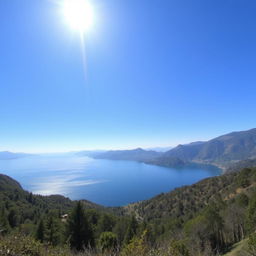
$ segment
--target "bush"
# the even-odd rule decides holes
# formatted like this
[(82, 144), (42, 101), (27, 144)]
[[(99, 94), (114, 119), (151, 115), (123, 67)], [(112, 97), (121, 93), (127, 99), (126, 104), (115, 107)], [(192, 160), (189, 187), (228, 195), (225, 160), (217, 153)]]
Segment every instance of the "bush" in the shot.
[(71, 255), (68, 250), (64, 248), (62, 249), (49, 247), (44, 245), (30, 237), (21, 235), (10, 235), (12, 236), (8, 236), (1, 238), (0, 239), (0, 255), (3, 256), (71, 256)]
[(103, 252), (106, 251), (112, 251), (116, 248), (117, 244), (117, 237), (114, 233), (110, 232), (104, 232), (100, 235), (99, 244), (100, 242), (100, 247)]

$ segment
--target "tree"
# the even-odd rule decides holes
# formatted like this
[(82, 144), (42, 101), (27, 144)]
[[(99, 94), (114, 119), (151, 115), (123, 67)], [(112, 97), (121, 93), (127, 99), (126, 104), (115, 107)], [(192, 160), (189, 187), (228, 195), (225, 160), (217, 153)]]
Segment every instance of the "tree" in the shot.
[(150, 249), (147, 244), (145, 240), (146, 235), (147, 231), (144, 231), (142, 235), (139, 237), (135, 237), (132, 239), (130, 241), (122, 250), (120, 255), (123, 256), (145, 256), (149, 255), (149, 251)]
[(3, 205), (2, 208), (0, 211), (0, 235), (3, 234), (5, 234), (9, 232), (10, 231), (10, 227), (8, 219), (6, 213), (5, 208)]
[(42, 220), (41, 219), (37, 228), (35, 236), (36, 240), (41, 241), (39, 242), (43, 242), (45, 239), (45, 227), (43, 219)]
[(237, 176), (236, 179), (237, 185), (244, 188), (249, 186), (250, 185), (249, 176), (251, 174), (252, 170), (248, 168), (243, 169)]
[(190, 255), (188, 250), (185, 245), (182, 241), (176, 241), (172, 240), (170, 245), (168, 249), (168, 255), (177, 256), (188, 256)]
[(130, 219), (127, 217), (123, 217), (118, 219), (113, 231), (117, 236), (118, 245), (121, 247), (125, 239), (126, 233), (129, 225)]
[(191, 246), (196, 253), (198, 253), (201, 251), (205, 251), (209, 246), (212, 252), (218, 253), (224, 248), (223, 227), (223, 221), (221, 217), (218, 212), (219, 212), (215, 205), (210, 205), (204, 210), (202, 214), (191, 220), (187, 222), (185, 226), (185, 230), (190, 240)]
[(136, 216), (132, 216), (132, 217), (129, 224), (125, 237), (125, 242), (128, 243), (129, 243), (136, 234), (138, 226), (138, 223), (135, 217)]
[(106, 232), (111, 232), (115, 224), (115, 220), (114, 220), (113, 216), (112, 216), (108, 214), (104, 214), (100, 217), (98, 225), (98, 229), (99, 233)]
[(254, 233), (249, 236), (248, 245), (248, 251), (249, 255), (254, 256), (256, 255), (256, 234)]
[(51, 214), (50, 215), (47, 220), (46, 225), (46, 241), (50, 243), (50, 244), (55, 246), (60, 243), (61, 238), (60, 229), (60, 224), (56, 218), (56, 217)]
[(251, 199), (249, 203), (247, 213), (247, 217), (248, 227), (249, 231), (254, 231), (256, 226), (256, 197), (255, 197), (256, 195), (254, 194)]
[(13, 208), (9, 211), (8, 218), (9, 223), (12, 228), (16, 227), (18, 224), (18, 220), (17, 211)]
[(83, 207), (81, 202), (79, 201), (73, 210), (69, 218), (68, 217), (67, 228), (67, 232), (68, 238), (71, 248), (75, 249), (79, 251), (82, 250), (86, 247), (91, 246), (94, 244), (92, 231), (87, 220)]

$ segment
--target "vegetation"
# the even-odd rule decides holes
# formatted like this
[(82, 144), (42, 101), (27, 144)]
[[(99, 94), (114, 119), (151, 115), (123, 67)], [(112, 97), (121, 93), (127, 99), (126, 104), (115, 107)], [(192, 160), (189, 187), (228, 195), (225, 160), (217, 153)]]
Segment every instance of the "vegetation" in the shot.
[(234, 132), (215, 138), (205, 142), (195, 142), (183, 145), (178, 145), (177, 147), (173, 148), (166, 152), (161, 152), (147, 151), (142, 149), (126, 150), (120, 150), (103, 152), (93, 155), (93, 157), (98, 158), (117, 160), (129, 160), (143, 162), (160, 166), (175, 167), (181, 167), (197, 165), (212, 165), (217, 166), (228, 172), (241, 169), (245, 167), (255, 166), (256, 160), (250, 158), (255, 157), (256, 147), (256, 129), (250, 129), (252, 130), (238, 132)]
[(34, 256), (49, 255), (113, 255), (128, 256), (137, 255), (168, 256), (219, 255), (227, 253), (233, 246), (241, 241), (247, 241), (244, 251), (244, 255), (256, 255), (256, 237), (255, 233), (256, 227), (256, 168), (246, 168), (239, 172), (227, 174), (217, 177), (206, 179), (194, 185), (179, 188), (169, 193), (163, 194), (149, 200), (140, 202), (123, 207), (115, 208), (104, 208), (86, 201), (75, 202), (61, 196), (54, 196), (46, 197), (32, 194), (24, 191), (18, 183), (7, 176), (0, 175), (0, 255), (30, 255)]

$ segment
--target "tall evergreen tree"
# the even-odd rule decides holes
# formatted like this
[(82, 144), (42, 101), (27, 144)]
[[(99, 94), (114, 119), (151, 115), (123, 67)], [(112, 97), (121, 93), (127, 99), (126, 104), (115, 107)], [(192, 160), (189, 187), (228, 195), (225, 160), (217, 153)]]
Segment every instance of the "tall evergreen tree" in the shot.
[(60, 225), (57, 218), (51, 214), (48, 219), (46, 223), (46, 240), (51, 244), (55, 246), (56, 245), (60, 243), (61, 238), (60, 229)]
[(93, 246), (93, 236), (92, 231), (88, 222), (81, 202), (79, 201), (73, 210), (69, 218), (68, 217), (67, 228), (67, 233), (69, 241), (71, 248), (75, 249), (79, 251), (89, 246)]
[(40, 221), (38, 225), (35, 236), (36, 240), (41, 241), (39, 242), (43, 242), (45, 239), (45, 227), (43, 219), (41, 220)]
[(8, 220), (11, 227), (12, 228), (16, 227), (18, 224), (18, 218), (16, 209), (12, 208), (9, 212), (8, 216)]
[(138, 226), (138, 223), (135, 217), (136, 216), (132, 216), (125, 236), (125, 242), (128, 244), (136, 234)]
[(6, 212), (5, 208), (3, 205), (1, 210), (0, 208), (0, 234), (5, 234), (9, 232), (10, 231), (10, 227)]

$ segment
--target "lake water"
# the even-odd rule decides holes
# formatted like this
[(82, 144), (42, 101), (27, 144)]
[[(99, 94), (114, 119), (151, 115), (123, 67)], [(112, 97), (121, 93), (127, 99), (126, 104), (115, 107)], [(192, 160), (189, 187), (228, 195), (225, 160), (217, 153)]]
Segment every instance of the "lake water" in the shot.
[(192, 184), (202, 179), (220, 174), (220, 170), (216, 168), (189, 168), (179, 169), (167, 168), (129, 161), (97, 160), (91, 158), (65, 154), (61, 155), (50, 155), (32, 156), (23, 158), (8, 160), (0, 160), (0, 173), (8, 175), (20, 182), (23, 188), (34, 193), (46, 195), (53, 194), (61, 194), (75, 200), (80, 199), (85, 199), (107, 206), (119, 206), (134, 202), (141, 200), (148, 199), (162, 192), (167, 192), (181, 186)]

